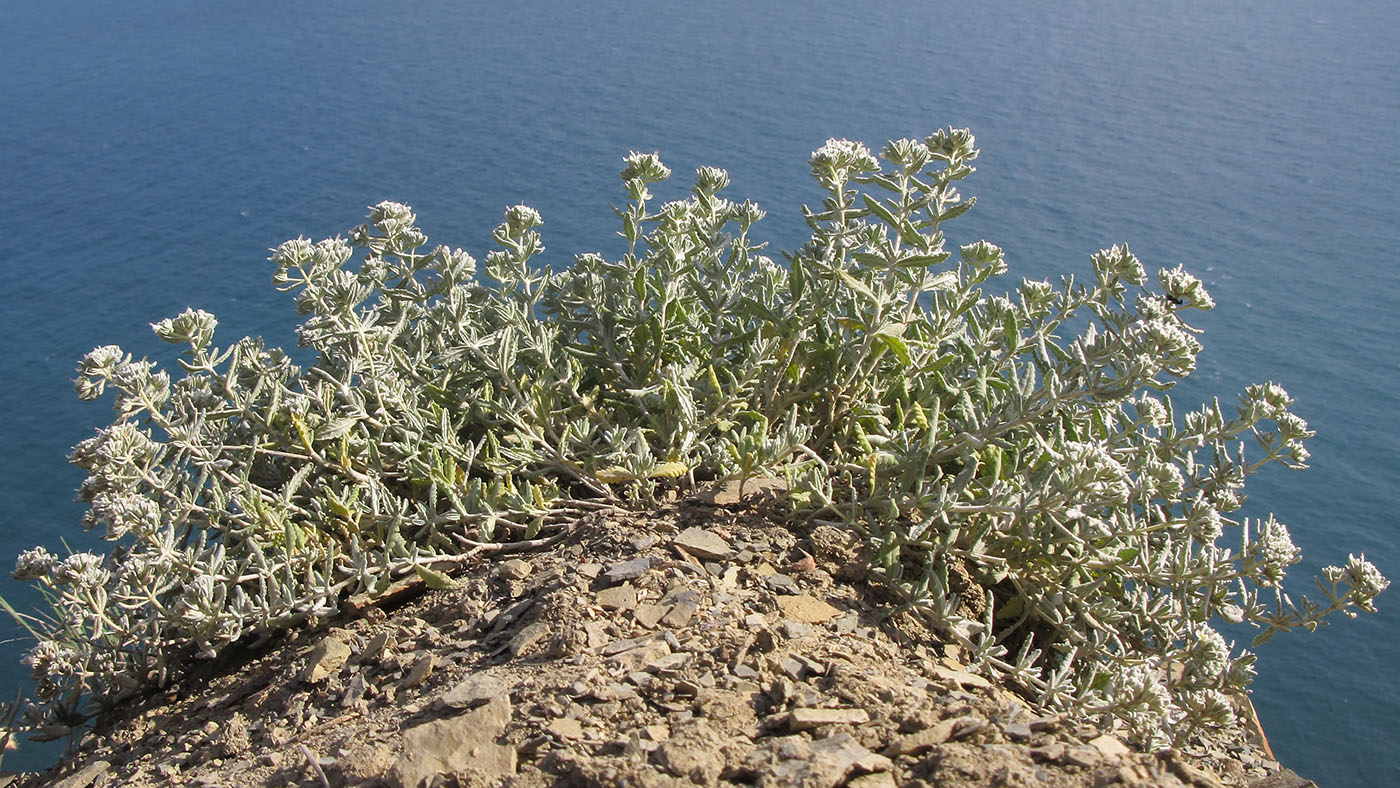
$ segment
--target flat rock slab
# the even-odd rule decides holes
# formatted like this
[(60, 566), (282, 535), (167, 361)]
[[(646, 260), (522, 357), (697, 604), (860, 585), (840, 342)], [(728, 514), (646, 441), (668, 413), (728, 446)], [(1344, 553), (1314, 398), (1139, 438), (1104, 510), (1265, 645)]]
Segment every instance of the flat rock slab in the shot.
[(725, 559), (733, 555), (733, 550), (727, 541), (716, 534), (698, 527), (691, 527), (674, 536), (671, 543), (682, 548), (687, 552), (703, 559)]
[(492, 675), (485, 673), (475, 673), (464, 679), (437, 699), (439, 705), (447, 708), (462, 709), (471, 708), (508, 693), (512, 685)]
[(1317, 784), (1313, 781), (1302, 777), (1291, 770), (1285, 768), (1275, 773), (1250, 784), (1250, 788), (1317, 788)]
[(301, 675), (302, 682), (317, 683), (339, 672), (351, 656), (351, 649), (344, 641), (334, 636), (326, 636), (314, 647), (307, 666)]
[(993, 686), (990, 681), (981, 676), (961, 670), (956, 670), (936, 665), (933, 670), (936, 676), (941, 679), (954, 682), (961, 686), (982, 689), (989, 689)]
[(597, 593), (596, 598), (598, 605), (606, 610), (629, 610), (637, 606), (638, 600), (637, 589), (630, 584), (624, 584), (604, 589)]
[(603, 576), (604, 582), (611, 585), (638, 578), (650, 571), (651, 558), (643, 557), (615, 563), (609, 566)]
[(516, 772), (516, 750), (512, 747), (498, 745), (493, 741), (502, 734), (511, 717), (510, 701), (502, 694), (479, 709), (457, 716), (424, 723), (408, 729), (402, 736), (402, 754), (389, 771), (389, 782), (397, 788), (422, 788), (431, 784), (439, 775), (465, 775), (464, 785), (474, 780), (512, 774)]
[(816, 708), (795, 708), (789, 714), (789, 729), (796, 731), (809, 730), (823, 725), (842, 724), (853, 724), (857, 725), (869, 722), (870, 718), (867, 710), (858, 708), (850, 709)]
[(773, 771), (773, 785), (796, 786), (803, 788), (833, 788), (843, 785), (854, 772), (873, 772), (888, 771), (893, 765), (889, 759), (871, 752), (862, 746), (849, 734), (841, 733), (814, 742), (810, 745), (811, 757), (790, 759), (778, 764)]
[(726, 481), (716, 486), (699, 492), (693, 499), (699, 502), (719, 506), (727, 506), (739, 504), (746, 499), (757, 498), (773, 500), (788, 489), (785, 480), (772, 477), (753, 477), (745, 481), (735, 480)]
[(799, 622), (811, 624), (824, 622), (840, 614), (841, 611), (828, 603), (813, 596), (805, 594), (790, 596), (782, 596), (777, 598), (778, 606), (785, 616)]
[(106, 760), (97, 760), (88, 764), (75, 773), (52, 784), (54, 788), (86, 788), (111, 770), (111, 764)]

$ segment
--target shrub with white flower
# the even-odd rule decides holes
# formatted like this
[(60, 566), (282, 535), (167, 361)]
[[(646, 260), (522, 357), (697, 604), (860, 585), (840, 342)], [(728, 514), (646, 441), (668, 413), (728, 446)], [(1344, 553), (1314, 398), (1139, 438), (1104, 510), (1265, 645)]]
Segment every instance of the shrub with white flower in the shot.
[[(1091, 255), (1088, 278), (1007, 283), (1004, 250), (982, 239), (951, 246), (944, 229), (974, 204), (958, 192), (979, 153), (965, 128), (887, 143), (879, 158), (863, 143), (831, 138), (808, 161), (823, 198), (804, 212), (812, 237), (778, 264), (750, 234), (764, 214), (756, 204), (720, 197), (731, 178), (719, 168), (698, 169), (693, 188), (657, 205), (651, 192), (672, 176), (656, 153), (628, 153), (620, 173), (628, 200), (616, 211), (627, 250), (615, 258), (583, 250), (561, 271), (539, 265), (544, 217), (525, 204), (507, 208), (481, 266), (462, 248), (429, 245), (409, 205), (383, 201), (345, 238), (289, 240), (271, 251), (274, 283), (305, 317), (294, 338), (314, 359), (305, 369), (258, 338), (217, 345), (215, 316), (194, 308), (151, 325), (158, 338), (182, 347), (180, 380), (115, 346), (98, 347), (79, 363), (76, 391), (83, 400), (113, 394), (114, 421), (76, 446), (70, 459), (89, 474), (78, 493), (112, 552), (55, 556), (39, 547), (18, 556), (14, 577), (37, 584), (51, 604), (28, 659), (38, 684), (29, 724), (72, 723), (239, 641), (333, 614), (350, 594), (379, 594), (404, 575), (441, 587), (454, 567), (554, 545), (590, 513), (643, 507), (707, 480), (782, 475), (793, 528), (826, 524), (851, 531), (867, 550), (871, 578), (978, 670), (1006, 682), (1043, 708), (1122, 720), (1145, 741), (1232, 723), (1228, 696), (1248, 687), (1255, 656), (1223, 640), (1214, 622), (1257, 626), (1257, 644), (1282, 631), (1315, 629), (1331, 613), (1370, 612), (1389, 582), (1361, 556), (1324, 570), (1320, 601), (1284, 592), (1285, 573), (1300, 557), (1285, 525), (1237, 516), (1247, 478), (1272, 464), (1301, 469), (1311, 433), (1279, 385), (1250, 386), (1235, 407), (1181, 408), (1164, 392), (1194, 369), (1201, 342), (1189, 314), (1215, 305), (1202, 282), (1178, 266), (1153, 275), (1125, 245)], [(972, 570), (975, 588), (949, 587), (952, 566)]]

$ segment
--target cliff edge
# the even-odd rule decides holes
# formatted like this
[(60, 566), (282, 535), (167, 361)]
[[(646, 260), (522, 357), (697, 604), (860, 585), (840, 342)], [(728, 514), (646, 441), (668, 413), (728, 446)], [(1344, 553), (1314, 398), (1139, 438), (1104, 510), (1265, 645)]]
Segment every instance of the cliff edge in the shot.
[[(1163, 786), (1297, 788), (1312, 784), (1279, 767), (1254, 724), (1174, 751), (1141, 752), (1111, 730), (1035, 712), (1023, 699), (963, 668), (957, 647), (943, 644), (909, 617), (884, 618), (878, 590), (862, 581), (862, 559), (849, 535), (831, 527), (791, 527), (721, 490), (707, 500), (664, 505), (652, 512), (587, 519), (551, 550), (464, 569), (449, 588), (430, 589), (415, 578), (373, 601), (352, 599), (347, 614), (208, 663), (180, 684), (111, 710), (49, 774), (21, 776), (11, 785), (98, 788), (105, 786), (622, 786), (775, 786), (877, 788), (888, 786)], [(1239, 717), (1254, 719), (1245, 700)]]

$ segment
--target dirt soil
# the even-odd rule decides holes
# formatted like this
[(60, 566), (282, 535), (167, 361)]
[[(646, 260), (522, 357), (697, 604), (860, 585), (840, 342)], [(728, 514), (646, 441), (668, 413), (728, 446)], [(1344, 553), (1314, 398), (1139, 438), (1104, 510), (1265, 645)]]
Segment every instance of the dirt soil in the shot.
[(887, 786), (1247, 786), (1284, 777), (1262, 743), (1242, 732), (1187, 751), (1142, 752), (1108, 729), (1035, 711), (1020, 698), (963, 668), (957, 649), (943, 644), (912, 620), (882, 618), (883, 600), (862, 578), (862, 556), (844, 531), (783, 525), (757, 508), (690, 501), (645, 513), (593, 515), (548, 551), (466, 567), (449, 590), (407, 585), (373, 602), (359, 600), (347, 614), (204, 664), (184, 682), (108, 713), (48, 775), (23, 777), (15, 786), (510, 786), (774, 786), (876, 788)]

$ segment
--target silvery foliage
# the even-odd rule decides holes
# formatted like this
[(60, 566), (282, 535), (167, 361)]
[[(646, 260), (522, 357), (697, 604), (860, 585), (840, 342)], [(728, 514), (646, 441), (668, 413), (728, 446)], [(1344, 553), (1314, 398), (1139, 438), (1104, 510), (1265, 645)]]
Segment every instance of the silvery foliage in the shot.
[(1250, 386), (1238, 402), (1181, 413), (1161, 391), (1192, 371), (1201, 346), (1183, 314), (1214, 306), (1201, 282), (1179, 267), (1150, 276), (1125, 246), (1098, 252), (1090, 280), (1023, 281), (1003, 295), (984, 291), (1008, 270), (1002, 250), (982, 240), (950, 251), (941, 227), (973, 205), (956, 190), (978, 155), (970, 133), (951, 129), (887, 144), (879, 160), (862, 144), (834, 139), (812, 154), (811, 171), (828, 196), (806, 214), (812, 240), (778, 265), (749, 236), (763, 211), (719, 196), (729, 175), (702, 167), (689, 197), (657, 205), (649, 189), (671, 174), (654, 154), (629, 154), (621, 174), (630, 200), (618, 212), (627, 249), (618, 259), (583, 253), (563, 272), (539, 266), (541, 215), (525, 205), (509, 208), (481, 268), (465, 250), (428, 244), (408, 206), (381, 202), (347, 239), (291, 240), (272, 252), (276, 283), (306, 316), (297, 341), (316, 355), (307, 370), (256, 338), (214, 347), (215, 317), (195, 309), (153, 325), (159, 338), (184, 347), (181, 380), (115, 347), (97, 348), (80, 363), (77, 391), (84, 400), (114, 393), (115, 422), (75, 448), (71, 460), (90, 473), (79, 494), (91, 506), (84, 523), (115, 543), (109, 555), (23, 552), (14, 575), (40, 584), (53, 608), (28, 659), (38, 685), (35, 724), (81, 717), (88, 698), (108, 703), (243, 639), (332, 613), (349, 594), (378, 593), (404, 573), (444, 586), (449, 567), (552, 543), (592, 510), (650, 505), (665, 489), (766, 472), (786, 476), (793, 515), (855, 531), (899, 610), (922, 616), (984, 671), (1017, 686), (1044, 707), (1121, 719), (1143, 738), (1231, 721), (1230, 695), (1249, 684), (1254, 656), (1229, 644), (1214, 626), (1245, 622), (1272, 633), (1316, 626), (1328, 612), (1366, 610), (1388, 583), (1363, 557), (1324, 571), (1320, 601), (1284, 595), (1282, 579), (1300, 555), (1283, 523), (1238, 517), (1246, 477), (1270, 463), (1303, 468), (1309, 430), (1278, 385)]

